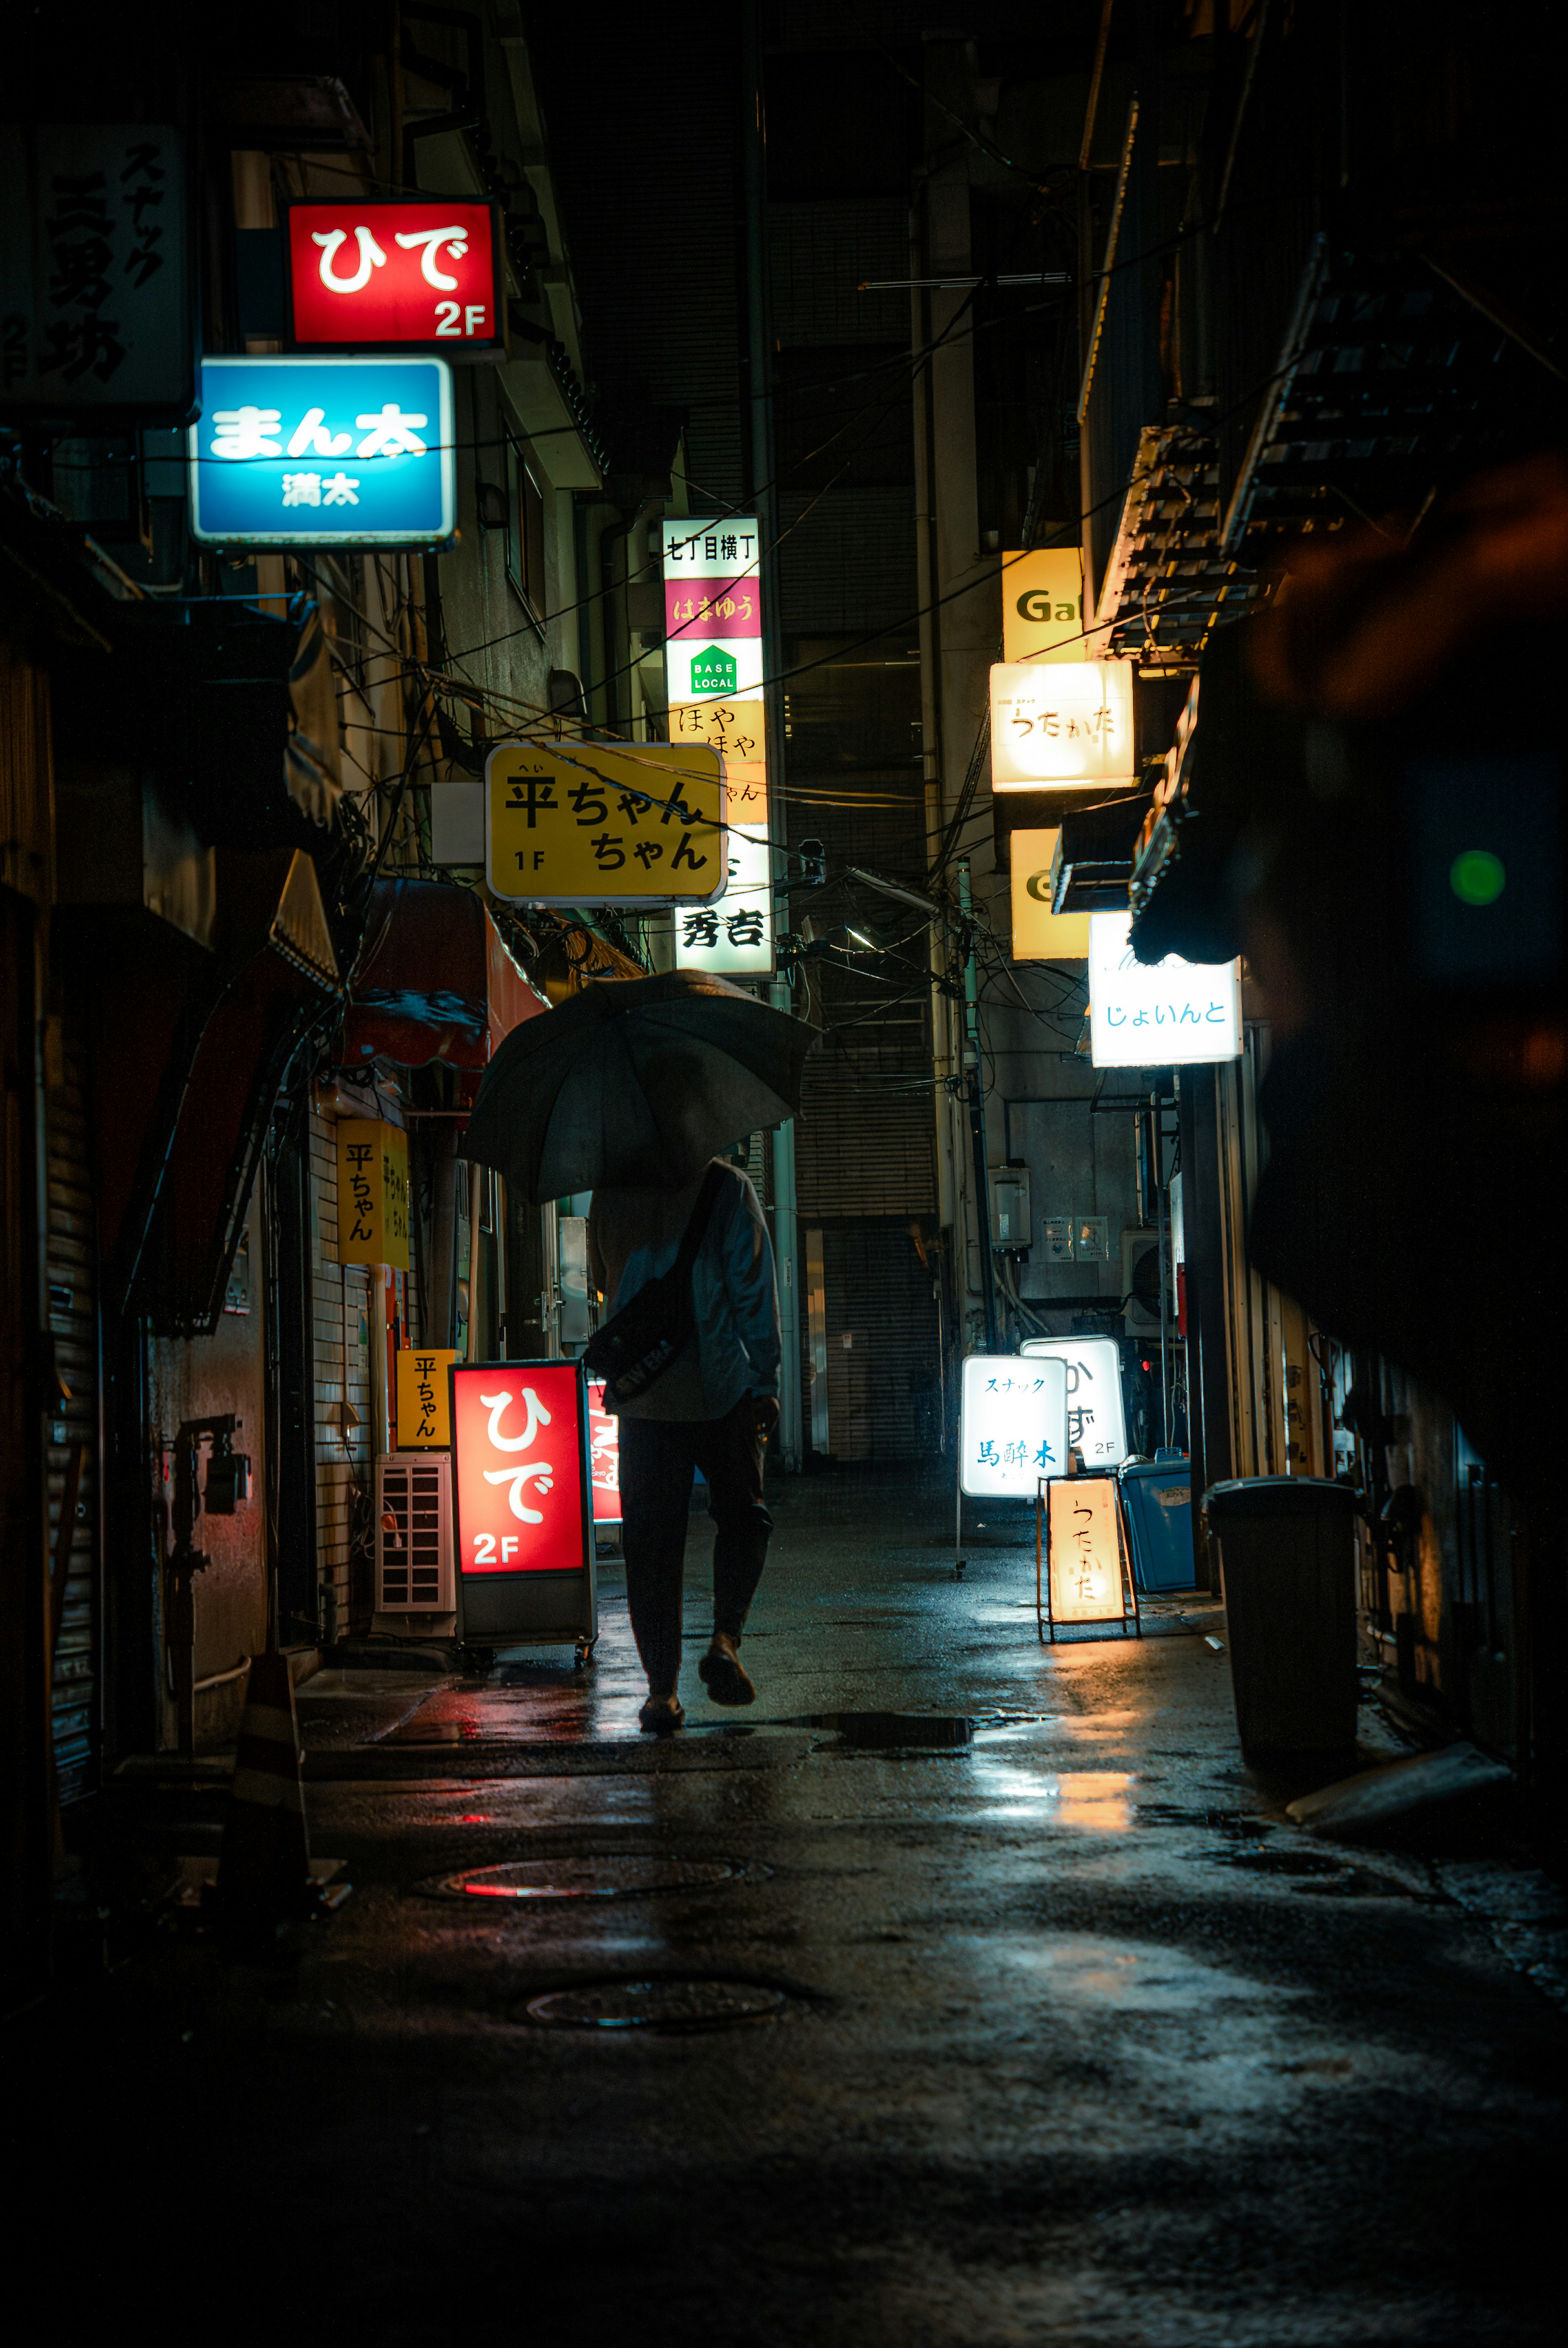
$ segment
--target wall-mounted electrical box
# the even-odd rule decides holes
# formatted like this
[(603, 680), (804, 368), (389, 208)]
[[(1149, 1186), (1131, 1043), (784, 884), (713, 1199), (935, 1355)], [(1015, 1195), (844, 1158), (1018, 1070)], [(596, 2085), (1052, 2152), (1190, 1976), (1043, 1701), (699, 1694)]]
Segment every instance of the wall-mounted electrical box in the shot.
[(996, 1249), (1017, 1252), (1026, 1252), (1031, 1245), (1032, 1231), (1030, 1171), (1027, 1166), (1011, 1164), (991, 1169), (989, 1179), (992, 1244)]

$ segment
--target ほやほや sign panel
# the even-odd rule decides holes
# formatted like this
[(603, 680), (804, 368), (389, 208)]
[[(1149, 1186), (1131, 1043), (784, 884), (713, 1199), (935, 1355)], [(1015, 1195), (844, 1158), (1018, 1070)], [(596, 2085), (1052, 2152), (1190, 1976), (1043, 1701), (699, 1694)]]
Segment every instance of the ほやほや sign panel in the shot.
[(1126, 1615), (1116, 1485), (1111, 1478), (1084, 1476), (1053, 1482), (1047, 1494), (1050, 1619), (1057, 1624), (1122, 1621)]
[(460, 1356), (451, 1349), (405, 1348), (396, 1353), (396, 1448), (449, 1448), (451, 1442), (450, 1371)]
[(439, 358), (272, 356), (203, 358), (200, 367), (201, 417), (188, 434), (191, 530), (200, 542), (225, 545), (431, 545), (450, 538), (456, 520), (451, 369)]
[(1018, 1356), (974, 1354), (963, 1362), (960, 1425), (960, 1490), (965, 1496), (1034, 1498), (1040, 1478), (1064, 1476), (1069, 1465), (1067, 1439), (1067, 1371), (1062, 1362)]
[(406, 1272), (409, 1267), (410, 1199), (406, 1132), (380, 1120), (341, 1119), (336, 1128), (338, 1174), (338, 1264), (385, 1265)]
[(586, 1379), (577, 1363), (556, 1362), (454, 1365), (451, 1377), (458, 1570), (461, 1576), (516, 1576), (584, 1570), (589, 1534)]
[(629, 906), (713, 901), (723, 891), (727, 876), (724, 769), (721, 754), (704, 743), (618, 746), (569, 741), (551, 745), (504, 744), (491, 753), (487, 765), (486, 847), (487, 881), (497, 897), (535, 904)]
[(499, 241), (495, 210), (487, 203), (440, 198), (426, 201), (355, 199), (346, 201), (299, 201), (289, 205), (286, 226), (292, 342), (300, 346), (351, 345), (356, 347), (456, 345), (465, 348), (495, 347), (503, 341), (498, 280)]

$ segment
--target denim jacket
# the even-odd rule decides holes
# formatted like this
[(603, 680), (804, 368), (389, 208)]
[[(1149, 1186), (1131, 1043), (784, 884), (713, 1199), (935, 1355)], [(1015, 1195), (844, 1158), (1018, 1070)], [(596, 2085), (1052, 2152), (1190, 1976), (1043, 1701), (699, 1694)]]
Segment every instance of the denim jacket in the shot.
[[(751, 1179), (727, 1160), (724, 1180), (712, 1211), (692, 1272), (694, 1338), (643, 1395), (621, 1407), (622, 1415), (665, 1420), (716, 1419), (726, 1415), (745, 1394), (777, 1394), (782, 1345), (773, 1252), (762, 1210)], [(649, 1282), (671, 1267), (705, 1173), (680, 1189), (603, 1187), (593, 1193), (589, 1229), (589, 1272), (607, 1300), (607, 1313), (618, 1311)]]

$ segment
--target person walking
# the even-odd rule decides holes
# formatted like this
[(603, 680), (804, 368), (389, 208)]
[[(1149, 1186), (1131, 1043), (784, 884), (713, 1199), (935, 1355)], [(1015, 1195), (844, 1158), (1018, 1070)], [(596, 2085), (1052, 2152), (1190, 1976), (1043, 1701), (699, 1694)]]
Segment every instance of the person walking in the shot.
[(698, 1671), (713, 1703), (733, 1707), (752, 1704), (756, 1691), (737, 1653), (763, 1568), (773, 1521), (764, 1503), (764, 1444), (778, 1424), (781, 1341), (773, 1251), (755, 1189), (733, 1161), (719, 1159), (680, 1187), (596, 1186), (589, 1223), (589, 1268), (612, 1315), (673, 1265), (706, 1182), (715, 1184), (692, 1272), (692, 1331), (665, 1370), (633, 1399), (606, 1400), (619, 1418), (622, 1538), (630, 1617), (650, 1690), (639, 1720), (654, 1734), (678, 1729), (685, 1717), (680, 1700), (683, 1558), (694, 1469), (705, 1476), (714, 1526), (712, 1638)]

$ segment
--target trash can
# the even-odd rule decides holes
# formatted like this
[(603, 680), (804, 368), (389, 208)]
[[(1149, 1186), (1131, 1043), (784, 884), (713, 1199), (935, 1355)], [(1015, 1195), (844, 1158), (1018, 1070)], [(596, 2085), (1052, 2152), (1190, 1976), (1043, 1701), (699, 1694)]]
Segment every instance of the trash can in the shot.
[(1355, 1743), (1358, 1694), (1355, 1602), (1354, 1491), (1345, 1484), (1302, 1477), (1266, 1477), (1222, 1482), (1204, 1496), (1208, 1524), (1220, 1553), (1234, 1694), (1242, 1748), (1249, 1754), (1344, 1751)]
[(1192, 1528), (1190, 1461), (1184, 1453), (1163, 1448), (1151, 1460), (1127, 1461), (1119, 1472), (1131, 1537), (1134, 1576), (1140, 1591), (1191, 1591), (1196, 1584)]

